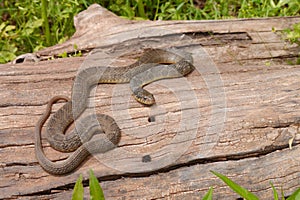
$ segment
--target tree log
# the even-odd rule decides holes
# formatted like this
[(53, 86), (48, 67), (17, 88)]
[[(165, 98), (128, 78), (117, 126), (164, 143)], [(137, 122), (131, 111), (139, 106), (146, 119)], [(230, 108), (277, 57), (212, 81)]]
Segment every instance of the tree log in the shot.
[[(237, 199), (238, 195), (233, 192), (220, 180), (213, 175), (210, 170), (224, 174), (263, 199), (271, 199), (273, 195), (270, 180), (278, 190), (281, 186), (287, 196), (300, 186), (299, 134), (300, 130), (300, 65), (287, 65), (288, 60), (297, 59), (299, 47), (284, 42), (280, 31), (300, 22), (300, 17), (295, 17), (206, 21), (133, 21), (119, 18), (98, 5), (93, 5), (75, 17), (76, 32), (71, 39), (62, 44), (47, 48), (36, 53), (40, 57), (40, 61), (0, 65), (1, 100), (0, 105), (0, 161), (0, 199), (70, 199), (74, 185), (79, 175), (83, 173), (86, 199), (88, 196), (88, 170), (93, 169), (102, 186), (106, 199), (200, 199), (208, 190), (210, 186), (214, 188), (214, 199)], [(95, 64), (104, 65), (112, 63), (120, 67), (132, 62), (142, 54), (144, 48), (177, 47), (192, 53), (196, 70), (185, 78), (162, 80), (145, 87), (154, 94), (157, 102), (154, 106), (146, 107), (136, 102), (132, 97), (128, 84), (100, 84), (91, 94), (91, 100), (98, 113), (108, 114), (116, 120), (122, 131), (122, 138), (117, 148), (104, 154), (91, 157), (74, 172), (65, 176), (53, 176), (44, 171), (37, 162), (34, 152), (34, 126), (45, 111), (46, 105), (50, 98), (56, 95), (66, 95), (71, 97), (73, 82), (79, 69)], [(60, 160), (68, 156), (53, 150), (43, 138), (44, 149), (48, 157), (54, 160)], [(83, 52), (83, 56), (49, 60), (65, 52), (72, 54), (79, 51)], [(61, 102), (54, 105), (54, 112), (64, 104)], [(289, 144), (290, 138), (294, 138), (291, 150)], [(97, 55), (113, 56), (108, 59)]]

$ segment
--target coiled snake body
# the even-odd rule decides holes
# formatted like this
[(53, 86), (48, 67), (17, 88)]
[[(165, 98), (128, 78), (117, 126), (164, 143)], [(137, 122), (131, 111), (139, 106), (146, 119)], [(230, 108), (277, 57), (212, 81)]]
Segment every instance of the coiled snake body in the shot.
[[(120, 138), (120, 130), (114, 119), (106, 115), (97, 114), (97, 120), (93, 120), (93, 116), (88, 116), (78, 122), (80, 124), (70, 133), (64, 134), (68, 126), (76, 119), (77, 119), (86, 108), (91, 87), (100, 83), (126, 83), (130, 82), (130, 87), (136, 100), (145, 105), (151, 105), (155, 103), (155, 99), (151, 93), (142, 88), (144, 86), (154, 81), (162, 79), (180, 77), (184, 76), (194, 70), (193, 61), (191, 55), (183, 51), (173, 49), (149, 49), (142, 55), (138, 61), (125, 67), (116, 68), (114, 67), (94, 67), (88, 68), (80, 72), (77, 76), (73, 88), (72, 101), (63, 96), (56, 96), (49, 101), (46, 111), (37, 124), (35, 131), (35, 151), (37, 159), (41, 166), (48, 172), (52, 174), (65, 174), (73, 171), (90, 153), (103, 153), (115, 148)], [(44, 154), (41, 143), (41, 133), (42, 127), (50, 114), (52, 104), (61, 99), (68, 101), (65, 105), (60, 108), (50, 119), (47, 125), (47, 138), (52, 148), (62, 152), (69, 152), (74, 151), (66, 160), (54, 162), (49, 160)], [(104, 132), (106, 134), (96, 134)], [(99, 129), (98, 121), (101, 128)]]

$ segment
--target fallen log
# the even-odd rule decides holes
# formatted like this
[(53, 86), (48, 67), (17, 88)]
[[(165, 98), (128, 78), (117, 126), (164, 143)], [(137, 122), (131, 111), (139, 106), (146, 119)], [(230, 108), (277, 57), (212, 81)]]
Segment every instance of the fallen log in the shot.
[[(299, 17), (205, 21), (132, 21), (119, 18), (98, 5), (93, 5), (78, 15), (75, 20), (76, 32), (72, 38), (66, 42), (37, 52), (40, 61), (0, 65), (0, 94), (2, 98), (0, 104), (0, 153), (1, 166), (0, 173), (0, 198), (37, 199), (66, 199), (71, 197), (73, 187), (79, 174), (83, 174), (87, 194), (88, 170), (92, 169), (101, 182), (106, 199), (168, 199), (197, 199), (205, 194), (210, 186), (214, 187), (214, 198), (219, 199), (233, 199), (239, 197), (209, 172), (213, 170), (222, 173), (256, 194), (262, 199), (272, 199), (271, 180), (277, 188), (282, 188), (287, 196), (299, 187), (300, 166), (299, 153), (300, 100), (300, 65), (286, 65), (287, 60), (294, 59), (298, 56), (299, 48), (284, 42), (281, 35), (273, 30), (280, 31), (300, 21)], [(149, 85), (147, 89), (152, 92), (157, 100), (157, 104), (151, 107), (143, 107), (132, 98), (128, 84), (101, 84), (92, 93), (91, 99), (97, 112), (110, 115), (116, 120), (122, 131), (122, 136), (119, 147), (105, 154), (90, 158), (74, 173), (62, 177), (49, 175), (37, 163), (34, 153), (34, 126), (45, 110), (48, 100), (55, 95), (64, 95), (71, 96), (73, 82), (79, 69), (96, 64), (121, 66), (134, 61), (145, 48), (176, 47), (192, 53), (196, 70), (185, 78), (162, 80)], [(48, 157), (54, 160), (62, 160), (66, 155), (55, 151), (43, 140), (44, 148)], [(82, 51), (83, 57), (47, 60), (65, 52), (71, 54), (75, 51)], [(290, 138), (294, 138), (292, 149), (288, 149)], [(64, 104), (58, 103), (54, 107), (54, 112)]]

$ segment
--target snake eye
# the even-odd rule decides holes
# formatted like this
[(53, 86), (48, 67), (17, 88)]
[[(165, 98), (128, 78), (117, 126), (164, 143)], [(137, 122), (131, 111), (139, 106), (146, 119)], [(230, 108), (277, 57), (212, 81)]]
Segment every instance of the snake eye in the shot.
[(150, 94), (142, 96), (142, 102), (147, 105), (153, 105), (155, 102), (155, 100), (152, 94)]
[(155, 100), (153, 96), (150, 92), (147, 91), (142, 88), (139, 88), (135, 90), (133, 94), (134, 98), (139, 102), (145, 105), (151, 106), (152, 105), (155, 103)]

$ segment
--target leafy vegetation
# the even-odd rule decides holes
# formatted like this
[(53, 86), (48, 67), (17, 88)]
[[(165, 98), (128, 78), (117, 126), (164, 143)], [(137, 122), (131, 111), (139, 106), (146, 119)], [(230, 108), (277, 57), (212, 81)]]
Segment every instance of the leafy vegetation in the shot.
[(255, 195), (250, 192), (246, 189), (240, 186), (227, 177), (219, 173), (212, 171), (212, 173), (218, 177), (228, 185), (231, 189), (242, 197), (246, 199), (247, 200), (259, 200), (259, 198)]
[[(90, 194), (90, 199), (93, 200), (103, 200), (105, 199), (104, 196), (102, 189), (99, 183), (92, 170), (90, 170), (89, 182)], [(72, 200), (83, 200), (84, 198), (84, 188), (82, 182), (82, 176), (81, 174), (79, 178), (78, 178), (74, 187), (72, 198)]]
[(82, 182), (82, 175), (80, 175), (76, 182), (76, 183), (73, 190), (72, 200), (80, 200), (84, 199), (84, 188)]
[(115, 1), (109, 0), (63, 0), (59, 1), (41, 0), (25, 0), (21, 1), (15, 0), (2, 0), (0, 3), (0, 63), (4, 63), (13, 59), (18, 55), (25, 53), (37, 51), (45, 47), (64, 42), (74, 33), (73, 18), (77, 13), (85, 9), (93, 3), (97, 3), (107, 8), (118, 15), (130, 19), (170, 20), (186, 20), (209, 19), (243, 18), (258, 17), (285, 16), (291, 16), (298, 15), (300, 11), (300, 2), (297, 0), (251, 0), (253, 1), (242, 0), (238, 1), (232, 0), (227, 1), (223, 0), (199, 0), (195, 1), (191, 0), (156, 0), (152, 1), (148, 0), (119, 0)]
[(300, 23), (296, 23), (298, 24), (294, 24), (292, 29), (287, 29), (284, 31), (286, 35), (286, 39), (291, 43), (294, 44), (292, 43), (297, 43), (295, 44), (300, 45)]
[[(292, 44), (298, 44), (296, 45), (300, 46), (300, 23), (297, 23), (296, 25), (295, 23), (291, 29), (288, 29), (284, 30), (284, 38)], [(294, 62), (290, 61), (289, 64), (295, 64), (299, 65), (300, 63), (300, 52), (298, 53), (298, 57), (296, 61), (297, 62)], [(292, 143), (294, 138), (292, 138), (290, 142)], [(290, 143), (290, 147), (291, 149), (291, 145)]]
[[(211, 172), (218, 177), (225, 183), (235, 192), (241, 196), (243, 198), (247, 200), (259, 200), (259, 198), (255, 195), (246, 189), (234, 182), (232, 180), (225, 176), (219, 173), (212, 171)], [(284, 197), (284, 195), (283, 191), (281, 192), (282, 198), (280, 199), (285, 200), (296, 200), (300, 198), (300, 188), (299, 188), (292, 194), (287, 198)], [(274, 200), (279, 200), (278, 193), (276, 189), (270, 181), (274, 196)]]
[(212, 199), (213, 195), (213, 189), (214, 188), (210, 187), (209, 191), (206, 193), (202, 199), (203, 200), (212, 200), (213, 198)]
[(69, 0), (55, 1), (50, 1), (42, 0), (42, 9), (40, 0), (26, 0), (22, 1), (12, 0), (5, 0), (0, 3), (1, 7), (0, 12), (1, 21), (0, 22), (0, 63), (7, 62), (15, 58), (15, 56), (25, 53), (37, 51), (45, 47), (64, 42), (66, 40), (74, 33), (73, 20), (74, 15), (86, 7), (78, 2)]

